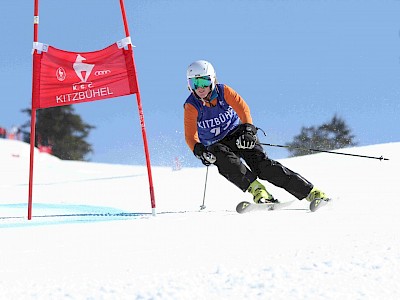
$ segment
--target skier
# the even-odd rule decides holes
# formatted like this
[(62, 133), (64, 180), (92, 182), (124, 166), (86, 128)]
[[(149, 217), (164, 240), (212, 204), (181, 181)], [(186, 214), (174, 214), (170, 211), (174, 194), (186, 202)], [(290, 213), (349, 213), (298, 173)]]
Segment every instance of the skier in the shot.
[[(249, 107), (241, 96), (229, 86), (217, 83), (216, 74), (212, 65), (203, 59), (190, 64), (187, 70), (188, 89), (191, 93), (184, 103), (184, 121), (185, 139), (187, 144), (197, 158), (206, 166), (213, 164), (217, 166), (219, 173), (243, 191), (251, 192), (254, 203), (273, 203), (278, 201), (273, 196), (257, 178), (267, 181), (285, 190), (300, 200), (305, 199), (311, 202), (315, 199), (327, 200), (328, 198), (324, 192), (318, 189), (310, 182), (300, 175), (287, 168), (278, 162), (268, 158), (257, 138), (257, 128), (253, 125)], [(244, 160), (247, 166), (241, 161)]]

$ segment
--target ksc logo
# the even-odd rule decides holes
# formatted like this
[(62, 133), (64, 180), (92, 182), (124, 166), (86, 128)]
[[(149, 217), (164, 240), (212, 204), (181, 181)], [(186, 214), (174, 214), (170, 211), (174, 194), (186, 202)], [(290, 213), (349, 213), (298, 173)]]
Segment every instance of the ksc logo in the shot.
[(66, 77), (66, 73), (64, 69), (61, 67), (59, 67), (56, 71), (56, 76), (59, 81), (64, 81)]

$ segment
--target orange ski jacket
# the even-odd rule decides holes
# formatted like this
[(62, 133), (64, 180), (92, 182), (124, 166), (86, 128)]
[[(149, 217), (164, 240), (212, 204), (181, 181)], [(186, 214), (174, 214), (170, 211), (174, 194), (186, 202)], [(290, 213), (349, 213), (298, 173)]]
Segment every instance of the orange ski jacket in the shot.
[[(193, 152), (195, 144), (200, 142), (198, 135), (198, 130), (197, 126), (198, 118), (198, 111), (194, 106), (189, 103), (185, 103), (184, 108), (184, 126), (185, 138), (187, 145)], [(227, 85), (223, 85), (224, 91), (224, 98), (228, 105), (230, 105), (237, 114), (239, 118), (242, 123), (248, 123), (252, 124), (252, 118), (250, 113), (250, 109), (245, 101), (237, 92)], [(209, 103), (205, 102), (204, 105), (208, 107), (215, 106), (218, 99), (216, 98)]]

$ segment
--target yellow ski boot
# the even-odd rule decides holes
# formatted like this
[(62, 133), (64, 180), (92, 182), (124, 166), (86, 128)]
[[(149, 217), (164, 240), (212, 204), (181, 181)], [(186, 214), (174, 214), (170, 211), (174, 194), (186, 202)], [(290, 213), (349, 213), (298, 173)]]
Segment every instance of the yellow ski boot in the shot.
[(254, 180), (250, 185), (247, 191), (251, 193), (253, 196), (253, 201), (256, 203), (273, 203), (277, 202), (271, 194), (267, 192), (267, 191), (264, 185), (259, 182), (260, 181)]
[(331, 199), (323, 192), (320, 190), (314, 187), (306, 198), (306, 200), (310, 202), (310, 209), (313, 213), (315, 211), (322, 206), (326, 205)]
[(312, 202), (314, 200), (318, 199), (327, 201), (329, 199), (324, 192), (314, 187), (306, 198), (307, 201)]

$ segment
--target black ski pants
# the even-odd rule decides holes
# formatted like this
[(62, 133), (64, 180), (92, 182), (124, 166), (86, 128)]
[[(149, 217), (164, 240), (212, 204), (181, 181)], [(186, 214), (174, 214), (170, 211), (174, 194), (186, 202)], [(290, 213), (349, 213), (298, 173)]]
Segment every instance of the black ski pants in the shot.
[(236, 135), (231, 134), (221, 141), (207, 147), (208, 150), (216, 156), (216, 162), (214, 163), (218, 168), (219, 173), (243, 191), (246, 191), (251, 183), (258, 178), (269, 182), (285, 190), (300, 200), (305, 198), (309, 193), (313, 187), (311, 183), (300, 175), (287, 168), (278, 162), (268, 158), (261, 145), (257, 143), (253, 149), (238, 149), (236, 145)]

